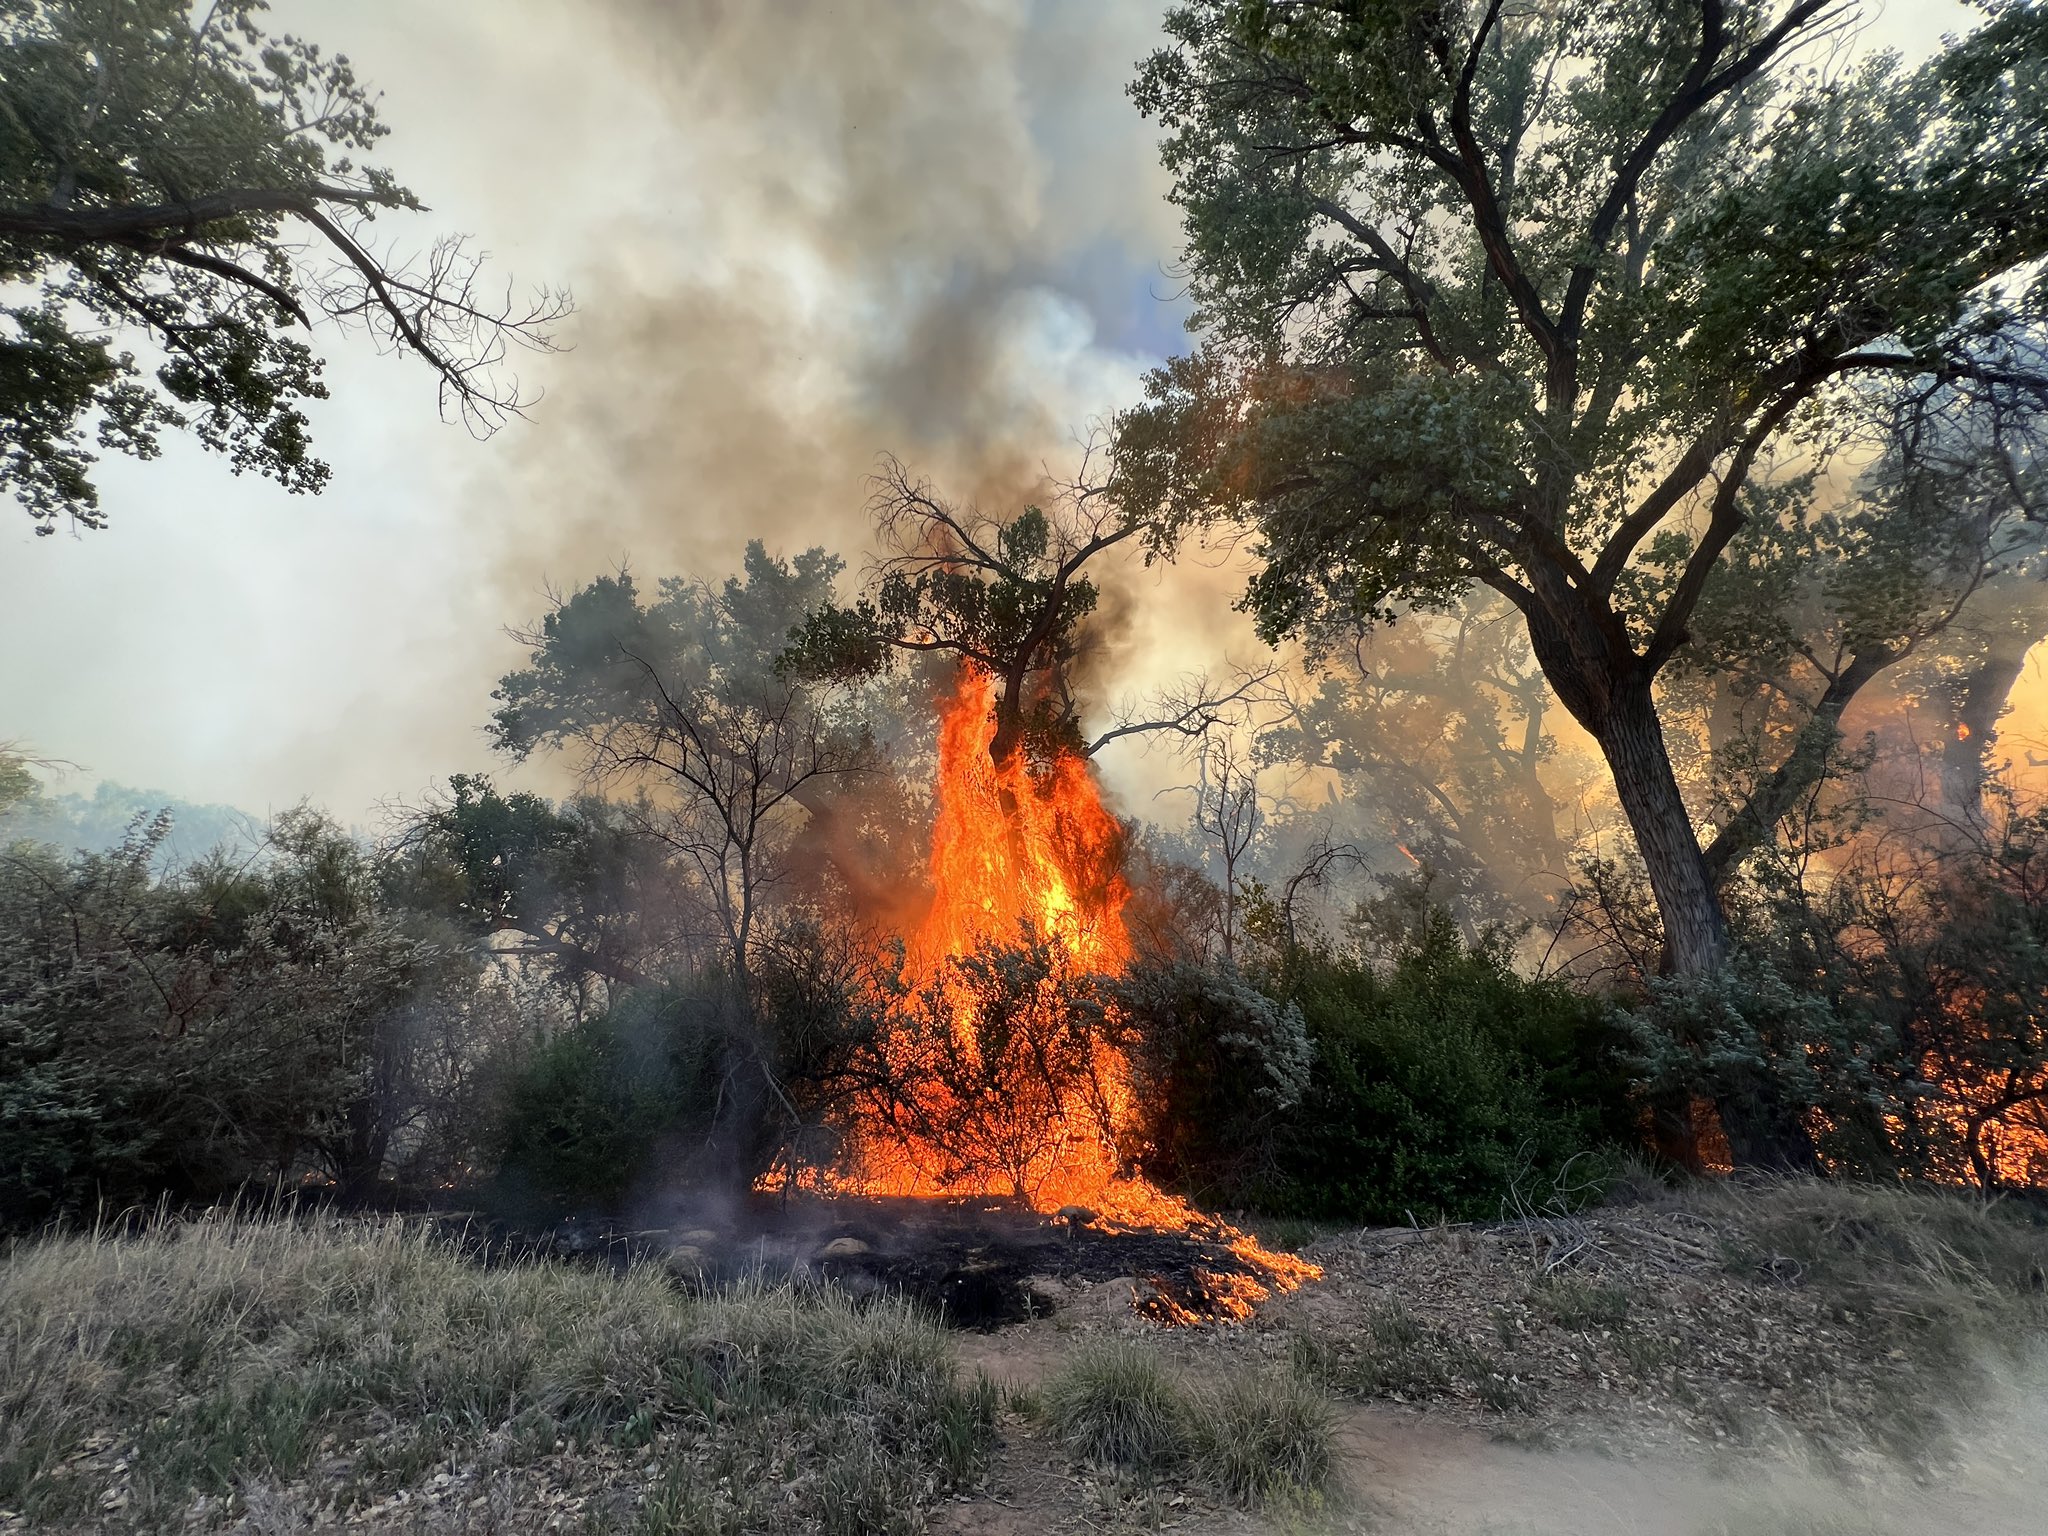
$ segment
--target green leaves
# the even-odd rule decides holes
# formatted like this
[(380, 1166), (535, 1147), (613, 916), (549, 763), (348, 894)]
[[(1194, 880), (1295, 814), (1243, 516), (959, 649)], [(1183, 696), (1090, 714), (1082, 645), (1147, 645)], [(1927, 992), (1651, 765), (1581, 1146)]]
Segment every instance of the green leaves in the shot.
[[(0, 480), (47, 533), (59, 523), (103, 527), (87, 444), (149, 458), (161, 428), (190, 426), (205, 446), (295, 492), (320, 490), (329, 472), (311, 453), (301, 401), (325, 397), (318, 359), (304, 342), (279, 334), (318, 315), (368, 330), (393, 350), (418, 354), (440, 375), (445, 401), (484, 428), (521, 408), (517, 387), (492, 377), (507, 340), (548, 348), (547, 326), (567, 311), (566, 295), (543, 293), (528, 308), (486, 306), (473, 292), (480, 264), (446, 237), (410, 271), (372, 255), (364, 227), (378, 210), (421, 207), (387, 170), (357, 162), (387, 131), (347, 59), (297, 37), (267, 38), (257, 25), (259, 0), (230, 0), (195, 10), (181, 0), (56, 0), (0, 6), (0, 281), (40, 287), (41, 307), (0, 313)], [(152, 384), (112, 340), (117, 331), (141, 336), (158, 360)], [(295, 221), (317, 237), (309, 245), (286, 236)]]

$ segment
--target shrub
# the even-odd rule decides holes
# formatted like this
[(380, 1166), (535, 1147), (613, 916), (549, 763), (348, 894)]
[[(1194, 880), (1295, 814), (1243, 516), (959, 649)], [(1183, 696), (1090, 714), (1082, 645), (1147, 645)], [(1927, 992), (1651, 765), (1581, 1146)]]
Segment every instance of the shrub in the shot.
[(1259, 1203), (1286, 1213), (1330, 1219), (1390, 1222), (1494, 1218), (1513, 1194), (1556, 1187), (1573, 1157), (1632, 1137), (1628, 1083), (1617, 1062), (1615, 1029), (1599, 1003), (1554, 980), (1527, 980), (1514, 972), (1500, 943), (1465, 944), (1448, 915), (1435, 911), (1383, 971), (1356, 954), (1308, 951), (1290, 959), (1289, 995), (1301, 1008), (1315, 1053), (1310, 1083), (1274, 1147), (1278, 1173)]
[(1275, 1003), (1231, 964), (1179, 960), (1138, 965), (1116, 985), (1112, 1000), (1134, 1036), (1145, 1124), (1147, 1173), (1171, 1181), (1197, 1199), (1227, 1198), (1268, 1176), (1273, 1127), (1299, 1103), (1309, 1083), (1312, 1054), (1302, 1013), (1293, 1003)]
[(674, 1114), (670, 1084), (630, 1071), (619, 1035), (606, 1017), (580, 1022), (531, 1053), (506, 1089), (496, 1141), (501, 1199), (524, 1197), (544, 1206), (564, 1206), (587, 1200), (609, 1201), (618, 1197), (650, 1153), (657, 1134)]
[(386, 902), (372, 853), (308, 811), (279, 817), (260, 860), (206, 860), (166, 876), (154, 868), (168, 821), (139, 824), (115, 851), (69, 857), (23, 842), (0, 848), (0, 1224), (21, 1224), (159, 1197), (213, 1199), (242, 1187), (323, 1175), (354, 1196), (396, 1171), (431, 1179), (465, 1159), (475, 1066), (494, 1049), (516, 1013), (503, 989), (485, 982), (478, 953), (424, 916)]

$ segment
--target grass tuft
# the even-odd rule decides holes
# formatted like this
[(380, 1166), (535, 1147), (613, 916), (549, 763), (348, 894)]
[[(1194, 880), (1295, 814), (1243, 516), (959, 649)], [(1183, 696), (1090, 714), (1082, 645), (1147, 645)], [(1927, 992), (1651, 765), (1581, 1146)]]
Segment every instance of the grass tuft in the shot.
[(1617, 1329), (1629, 1319), (1631, 1302), (1628, 1293), (1620, 1287), (1592, 1282), (1576, 1276), (1554, 1275), (1539, 1279), (1531, 1289), (1530, 1300), (1549, 1320), (1566, 1329), (1584, 1331), (1600, 1328)]
[(1189, 1395), (1144, 1343), (1129, 1339), (1095, 1339), (1085, 1342), (1041, 1389), (1047, 1422), (1063, 1448), (1076, 1457), (1147, 1474), (1158, 1474), (1184, 1466), (1195, 1448), (1195, 1414)]
[(1334, 1464), (1333, 1427), (1327, 1397), (1312, 1383), (1296, 1376), (1256, 1370), (1228, 1375), (1210, 1390), (1194, 1391), (1160, 1361), (1155, 1346), (1135, 1338), (1086, 1340), (1034, 1398), (1040, 1416), (1069, 1454), (1129, 1473), (1148, 1483), (1173, 1476), (1206, 1485), (1235, 1502), (1314, 1504), (1330, 1484)]
[(1202, 1455), (1212, 1477), (1226, 1495), (1242, 1503), (1274, 1501), (1305, 1502), (1321, 1495), (1331, 1482), (1334, 1462), (1332, 1415), (1327, 1397), (1297, 1376), (1260, 1372), (1227, 1379), (1205, 1406), (1201, 1424)]

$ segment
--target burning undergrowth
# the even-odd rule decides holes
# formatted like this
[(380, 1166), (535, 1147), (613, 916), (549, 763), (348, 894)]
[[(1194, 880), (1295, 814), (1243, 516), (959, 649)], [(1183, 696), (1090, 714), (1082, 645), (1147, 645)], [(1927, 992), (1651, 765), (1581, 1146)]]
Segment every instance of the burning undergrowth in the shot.
[(956, 1210), (1000, 1199), (1094, 1241), (1172, 1237), (1170, 1279), (1157, 1263), (1141, 1309), (1167, 1323), (1243, 1318), (1259, 1299), (1316, 1275), (1314, 1266), (1267, 1249), (1144, 1178), (1136, 1158), (1143, 1141), (1140, 1089), (1112, 982), (1135, 957), (1123, 910), (1132, 893), (1123, 871), (1123, 829), (1103, 803), (1086, 759), (1067, 750), (996, 752), (995, 681), (969, 666), (943, 710), (937, 753), (937, 808), (930, 858), (933, 903), (907, 939), (901, 985), (876, 1036), (865, 1084), (836, 1113), (835, 1157), (807, 1170), (793, 1157), (759, 1181), (762, 1192), (788, 1192), (803, 1185), (838, 1196), (953, 1203)]
[(669, 1226), (638, 1226), (602, 1219), (572, 1219), (539, 1231), (447, 1221), (443, 1233), (489, 1266), (561, 1258), (623, 1272), (657, 1264), (689, 1291), (711, 1294), (763, 1284), (829, 1292), (856, 1301), (898, 1296), (922, 1306), (956, 1328), (989, 1329), (1045, 1316), (1090, 1299), (1128, 1307), (1154, 1322), (1177, 1325), (1240, 1319), (1275, 1289), (1275, 1270), (1293, 1272), (1292, 1256), (1269, 1254), (1228, 1224), (1192, 1212), (1175, 1227), (1127, 1226), (1073, 1218), (1050, 1219), (1013, 1200), (843, 1195), (788, 1200), (768, 1196), (716, 1215), (682, 1206)]

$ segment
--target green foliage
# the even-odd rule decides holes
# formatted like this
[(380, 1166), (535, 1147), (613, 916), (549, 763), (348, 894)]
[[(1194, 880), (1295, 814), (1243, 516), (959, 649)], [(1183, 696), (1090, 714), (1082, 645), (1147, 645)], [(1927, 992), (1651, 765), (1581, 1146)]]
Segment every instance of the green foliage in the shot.
[(1416, 935), (1379, 970), (1362, 955), (1312, 952), (1295, 957), (1286, 991), (1303, 1013), (1316, 1056), (1309, 1085), (1275, 1144), (1278, 1174), (1263, 1203), (1294, 1214), (1398, 1224), (1413, 1220), (1497, 1218), (1510, 1199), (1552, 1190), (1573, 1159), (1630, 1137), (1627, 1089), (1600, 1005), (1555, 981), (1530, 981), (1515, 974), (1498, 944), (1467, 948), (1447, 914), (1434, 910)]
[(1149, 1176), (1169, 1181), (1199, 1199), (1252, 1186), (1268, 1171), (1261, 1156), (1269, 1151), (1275, 1126), (1297, 1108), (1311, 1079), (1312, 1051), (1300, 1009), (1291, 1003), (1275, 1003), (1231, 965), (1180, 960), (1140, 963), (1114, 985), (1112, 1002), (1132, 1032), (1148, 1146), (1143, 1160)]
[(758, 1062), (759, 1034), (745, 995), (715, 974), (678, 986), (642, 988), (625, 993), (608, 1013), (573, 1025), (533, 1051), (508, 1085), (498, 1116), (498, 1200), (555, 1211), (622, 1200), (660, 1146), (666, 1175), (677, 1181), (712, 1178), (744, 1186), (765, 1166), (772, 1143), (764, 1100), (768, 1090)]
[(646, 601), (629, 573), (599, 579), (565, 598), (529, 633), (530, 665), (501, 679), (491, 731), (498, 747), (519, 759), (541, 749), (573, 751), (587, 777), (635, 797), (630, 819), (661, 848), (663, 870), (700, 933), (716, 933), (724, 953), (690, 957), (744, 973), (753, 962), (770, 893), (791, 879), (791, 853), (804, 830), (827, 817), (833, 792), (874, 766), (875, 746), (867, 722), (844, 694), (806, 683), (777, 665), (793, 627), (830, 599), (842, 562), (817, 547), (785, 561), (754, 540), (746, 548), (744, 573), (718, 585), (670, 578)]
[[(1786, 655), (1816, 641), (1821, 609), (1853, 654), (1815, 663), (1855, 688), (1970, 592), (1987, 546), (1980, 505), (1934, 500), (1916, 530), (1897, 504), (1822, 530), (1781, 505), (1808, 488), (1773, 466), (1812, 460), (1948, 385), (1975, 411), (2039, 418), (2043, 363), (2048, 7), (2011, 3), (1916, 71), (1881, 53), (1837, 73), (1809, 63), (1838, 14), (1807, 0), (1578, 0), (1533, 8), (1413, 3), (1326, 6), (1192, 0), (1169, 13), (1166, 46), (1143, 64), (1132, 95), (1161, 126), (1204, 348), (1154, 373), (1144, 403), (1119, 418), (1112, 492), (1165, 550), (1187, 531), (1216, 523), (1250, 530), (1259, 564), (1242, 600), (1269, 641), (1295, 635), (1320, 651), (1403, 610), (1448, 608), (1481, 583), (1513, 602), (1556, 698), (1601, 745), (1646, 861), (1677, 969), (1711, 971), (1727, 957), (1726, 915), (1669, 762), (1653, 684), (1700, 629)], [(1702, 604), (1745, 524), (1777, 520), (1786, 545), (1836, 569), (1793, 573), (1761, 536), (1742, 575), (1780, 609), (1749, 635)], [(1797, 773), (1830, 748), (1841, 699), (1820, 699)]]
[(400, 838), (398, 870), (415, 905), (445, 912), (474, 934), (517, 933), (525, 940), (513, 953), (541, 962), (572, 988), (595, 976), (623, 986), (639, 985), (674, 958), (679, 946), (661, 846), (618, 807), (591, 796), (558, 805), (528, 792), (504, 796), (482, 775), (455, 775), (449, 782), (449, 798), (420, 812)]
[(0, 817), (8, 816), (25, 803), (33, 803), (41, 792), (41, 785), (27, 763), (17, 755), (0, 748)]
[(664, 1184), (742, 1191), (774, 1163), (798, 1174), (834, 1149), (829, 1129), (857, 1084), (872, 1083), (886, 960), (832, 942), (813, 929), (786, 926), (765, 946), (753, 976), (740, 980), (719, 972), (699, 972), (679, 981), (624, 990), (606, 1013), (575, 1023), (529, 1052), (507, 1085), (496, 1112), (497, 1198), (507, 1206), (559, 1210), (621, 1202), (657, 1155)]
[(661, 1063), (651, 1079), (630, 1066), (622, 1040), (605, 1020), (592, 1020), (571, 1027), (535, 1050), (509, 1083), (498, 1122), (496, 1152), (499, 1181), (519, 1196), (547, 1206), (567, 1206), (586, 1199), (610, 1200), (620, 1195), (647, 1159), (656, 1136), (670, 1123), (675, 1111), (673, 1085)]
[(533, 632), (530, 664), (500, 681), (492, 729), (496, 744), (513, 755), (583, 742), (590, 733), (624, 723), (638, 723), (661, 713), (663, 692), (680, 701), (702, 694), (722, 708), (761, 707), (790, 695), (775, 666), (793, 630), (831, 598), (844, 561), (818, 547), (787, 559), (770, 555), (761, 540), (746, 545), (742, 573), (719, 584), (664, 578), (646, 600), (630, 572), (599, 578), (560, 601)]
[(1792, 983), (1752, 953), (1742, 953), (1726, 970), (1697, 977), (1655, 978), (1647, 1003), (1620, 1016), (1632, 1042), (1631, 1067), (1652, 1096), (1679, 1102), (1701, 1097), (1718, 1105), (1728, 1133), (1756, 1160), (1795, 1168), (1809, 1165), (1814, 1110), (1826, 1113), (1825, 1151), (1857, 1167), (1884, 1161), (1882, 1034), (1855, 1011), (1838, 1011), (1825, 992)]
[(261, 859), (207, 859), (170, 875), (155, 873), (165, 821), (140, 825), (114, 852), (70, 857), (25, 843), (0, 851), (0, 1210), (7, 1225), (159, 1196), (214, 1197), (246, 1184), (324, 1175), (357, 1196), (383, 1177), (439, 1178), (468, 1156), (478, 1075), (515, 1020), (513, 999), (481, 978), (476, 953), (427, 917), (389, 904), (371, 853), (310, 812), (280, 817)]
[[(360, 163), (387, 131), (347, 59), (295, 36), (268, 37), (258, 25), (262, 0), (230, 0), (195, 11), (180, 0), (56, 0), (0, 6), (0, 280), (40, 295), (0, 308), (0, 476), (45, 534), (67, 516), (76, 527), (103, 527), (90, 447), (155, 458), (164, 429), (189, 428), (205, 447), (296, 492), (319, 491), (330, 472), (310, 451), (303, 401), (326, 397), (319, 357), (287, 332), (321, 314), (421, 356), (440, 374), (446, 400), (485, 425), (518, 404), (516, 390), (495, 389), (488, 375), (508, 338), (546, 346), (545, 325), (564, 311), (566, 300), (545, 295), (525, 314), (492, 311), (471, 292), (478, 263), (446, 240), (414, 272), (387, 266), (371, 253), (367, 224), (375, 213), (421, 206), (385, 169)], [(152, 379), (116, 335), (142, 337), (158, 358)]]
[[(2048, 28), (2040, 7), (2016, 4), (1914, 73), (1884, 54), (1825, 84), (1785, 58), (1811, 21), (1780, 5), (1587, 0), (1528, 14), (1401, 4), (1338, 10), (1199, 0), (1169, 15), (1169, 45), (1144, 64), (1132, 95), (1165, 129), (1163, 155), (1186, 219), (1190, 282), (1214, 347), (1155, 376), (1152, 403), (1125, 421), (1118, 468), (1126, 489), (1180, 525), (1226, 511), (1255, 516), (1268, 557), (1246, 600), (1270, 635), (1385, 613), (1389, 602), (1444, 603), (1492, 565), (1531, 582), (1556, 551), (1524, 534), (1537, 511), (1591, 563), (1617, 522), (1694, 439), (1732, 446), (1720, 402), (1739, 399), (1746, 426), (1784, 390), (1797, 402), (1836, 374), (1912, 361), (1934, 371), (2033, 313), (2027, 265), (2043, 251), (2040, 59)], [(1665, 582), (1631, 593), (1617, 615), (1645, 640), (1672, 588)], [(1940, 237), (1901, 243), (1897, 230), (1924, 226)]]

